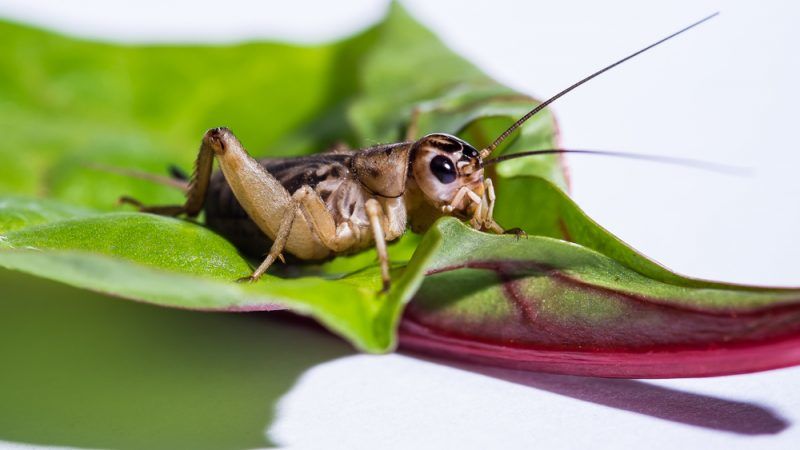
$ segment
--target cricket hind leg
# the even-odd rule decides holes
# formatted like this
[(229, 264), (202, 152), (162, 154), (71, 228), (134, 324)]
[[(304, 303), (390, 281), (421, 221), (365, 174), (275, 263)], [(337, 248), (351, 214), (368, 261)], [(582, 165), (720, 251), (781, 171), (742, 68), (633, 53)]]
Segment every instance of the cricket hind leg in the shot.
[(292, 194), (289, 205), (284, 211), (278, 230), (265, 259), (250, 276), (239, 279), (238, 281), (257, 281), (272, 265), (278, 259), (283, 260), (282, 253), (285, 248), (297, 215), (302, 214), (306, 221), (312, 234), (333, 252), (338, 252), (349, 247), (356, 237), (345, 228), (338, 229), (332, 216), (317, 193), (309, 185), (304, 185)]
[[(353, 227), (345, 223), (337, 225), (319, 195), (310, 187), (304, 186), (294, 194), (304, 191), (298, 198), (301, 210), (305, 216), (315, 236), (328, 248), (335, 253), (345, 251), (357, 242), (359, 238)], [(369, 220), (375, 246), (378, 256), (381, 272), (382, 287), (381, 292), (385, 293), (389, 291), (391, 286), (390, 269), (390, 263), (388, 255), (384, 226), (387, 219), (380, 202), (371, 197), (365, 203), (366, 212)], [(393, 225), (389, 223), (390, 231)], [(403, 230), (406, 224), (402, 224)]]
[[(290, 206), (282, 219), (281, 225), (274, 241), (266, 258), (250, 277), (242, 280), (255, 281), (271, 266), (280, 255), (284, 248), (296, 216), (302, 214), (312, 233), (321, 243), (335, 254), (345, 251), (358, 241), (359, 237), (352, 226), (348, 223), (336, 224), (330, 212), (326, 207), (324, 202), (314, 189), (306, 185), (294, 192)], [(379, 202), (374, 199), (368, 199), (365, 205), (371, 228), (381, 270), (382, 288), (383, 294), (390, 290), (390, 270), (384, 227), (385, 215)]]
[[(195, 165), (195, 169), (190, 181), (186, 195), (188, 200), (182, 205), (160, 205), (148, 206), (135, 199), (128, 196), (124, 196), (119, 199), (120, 204), (129, 204), (137, 207), (139, 211), (161, 215), (170, 216), (177, 216), (185, 214), (190, 217), (196, 217), (203, 208), (209, 185), (213, 167), (214, 152), (205, 138), (201, 145)], [(174, 173), (174, 169), (170, 170)]]
[(262, 276), (277, 259), (283, 260), (282, 252), (285, 248), (296, 216), (301, 207), (302, 197), (306, 193), (303, 191), (297, 191), (292, 197), (291, 203), (281, 220), (277, 233), (268, 253), (266, 257), (263, 261), (250, 276), (241, 278), (236, 281), (240, 282), (255, 282)]

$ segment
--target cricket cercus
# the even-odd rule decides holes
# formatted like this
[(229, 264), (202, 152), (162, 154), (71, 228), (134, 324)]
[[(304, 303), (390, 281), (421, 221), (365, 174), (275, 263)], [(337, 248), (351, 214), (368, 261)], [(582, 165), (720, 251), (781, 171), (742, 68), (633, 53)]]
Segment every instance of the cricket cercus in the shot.
[[(448, 215), (467, 220), (474, 229), (492, 233), (522, 233), (518, 229), (506, 230), (493, 219), (495, 195), (491, 180), (483, 175), (486, 166), (514, 158), (551, 153), (589, 153), (673, 162), (681, 162), (670, 158), (586, 150), (542, 149), (487, 159), (502, 141), (527, 120), (563, 95), (604, 72), (712, 18), (713, 14), (642, 49), (588, 76), (543, 102), (523, 116), (488, 146), (479, 151), (467, 142), (446, 133), (435, 133), (416, 139), (413, 117), (406, 141), (356, 150), (340, 148), (316, 155), (292, 158), (254, 160), (228, 128), (213, 128), (204, 134), (184, 205), (145, 206), (133, 198), (123, 197), (121, 201), (138, 206), (141, 211), (172, 216), (196, 216), (205, 208), (207, 225), (227, 238), (240, 248), (261, 254), (269, 247), (267, 256), (251, 275), (239, 281), (257, 281), (284, 251), (304, 261), (321, 261), (337, 255), (359, 252), (374, 246), (378, 253), (384, 292), (390, 288), (390, 274), (386, 243), (402, 236), (408, 227), (417, 232), (425, 231), (438, 217)], [(214, 157), (222, 171), (212, 174)]]

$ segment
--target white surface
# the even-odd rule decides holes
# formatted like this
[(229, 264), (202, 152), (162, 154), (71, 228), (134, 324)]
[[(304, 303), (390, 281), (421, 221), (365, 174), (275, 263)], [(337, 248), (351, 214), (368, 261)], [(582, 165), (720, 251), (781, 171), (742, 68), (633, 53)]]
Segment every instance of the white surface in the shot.
[[(796, 107), (800, 102), (800, 8), (791, 2), (698, 1), (690, 2), (516, 2), (501, 0), (465, 6), (463, 1), (404, 1), (414, 15), (438, 33), (449, 45), (507, 84), (544, 99), (588, 73), (715, 10), (722, 10), (720, 18), (623, 66), (558, 101), (553, 108), (560, 120), (564, 147), (609, 149), (693, 157), (756, 168), (754, 177), (737, 178), (666, 166), (592, 157), (570, 157), (575, 200), (597, 221), (648, 255), (682, 273), (730, 282), (800, 285), (800, 186)], [(375, 357), (358, 355), (320, 364), (307, 372), (281, 402), (277, 420), (265, 430), (278, 444), (301, 448), (413, 448), (467, 447), (538, 448), (796, 448), (800, 439), (800, 394), (796, 388), (800, 368), (753, 375), (708, 379), (610, 382), (489, 370), (478, 373), (398, 355)], [(316, 41), (344, 35), (379, 18), (385, 6), (379, 2), (243, 2), (156, 1), (120, 2), (85, 1), (78, 5), (52, 0), (1, 0), (0, 15), (54, 27), (76, 34), (128, 41), (225, 41), (261, 37)], [(690, 426), (705, 417), (719, 417), (717, 425)], [(779, 433), (769, 434), (780, 423), (787, 427)]]
[[(273, 441), (301, 448), (313, 448), (323, 442), (347, 449), (395, 448), (554, 449), (693, 449), (796, 448), (800, 438), (800, 396), (794, 386), (800, 374), (800, 368), (743, 376), (721, 378), (648, 381), (589, 379), (491, 369), (479, 373), (398, 355), (384, 356), (361, 355), (345, 358), (318, 366), (308, 371), (293, 390), (286, 395), (280, 405), (281, 417), (269, 430)], [(683, 424), (699, 420), (707, 427), (699, 427)], [(779, 435), (765, 434), (787, 426)], [(707, 428), (711, 425), (730, 431)]]

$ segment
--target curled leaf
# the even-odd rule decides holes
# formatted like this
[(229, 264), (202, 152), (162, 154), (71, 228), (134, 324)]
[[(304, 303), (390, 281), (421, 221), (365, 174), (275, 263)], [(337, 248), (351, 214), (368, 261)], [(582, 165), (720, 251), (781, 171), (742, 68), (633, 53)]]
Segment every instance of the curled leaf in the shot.
[(444, 244), (428, 268), (426, 280), (405, 314), (401, 329), (401, 344), (409, 349), (509, 367), (569, 374), (614, 377), (678, 377), (723, 375), (782, 367), (800, 363), (800, 289), (759, 288), (740, 286), (692, 287), (658, 281), (635, 271), (606, 256), (582, 246), (555, 239), (536, 236), (520, 239), (478, 233), (456, 221), (446, 220), (435, 227)]

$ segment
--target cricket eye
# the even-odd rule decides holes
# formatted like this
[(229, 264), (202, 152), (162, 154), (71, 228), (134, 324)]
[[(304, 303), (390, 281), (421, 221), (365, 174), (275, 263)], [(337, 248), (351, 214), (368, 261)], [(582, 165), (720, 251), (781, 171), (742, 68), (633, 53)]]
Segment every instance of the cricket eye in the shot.
[(443, 184), (448, 184), (454, 182), (457, 177), (455, 166), (449, 158), (441, 155), (437, 155), (430, 161), (430, 168), (435, 177)]

